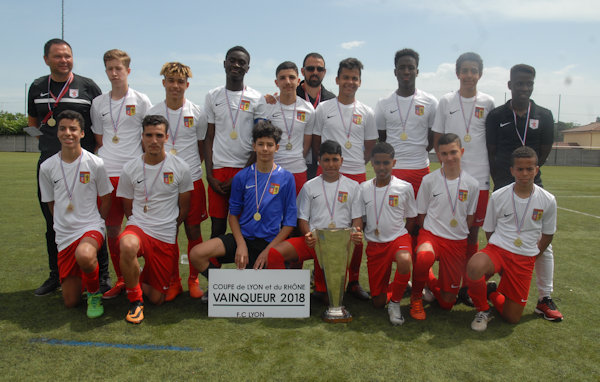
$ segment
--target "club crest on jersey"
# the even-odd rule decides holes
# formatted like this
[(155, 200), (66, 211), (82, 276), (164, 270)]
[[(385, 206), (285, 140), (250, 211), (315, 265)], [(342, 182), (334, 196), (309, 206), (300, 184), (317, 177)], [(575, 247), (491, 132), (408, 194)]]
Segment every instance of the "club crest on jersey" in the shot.
[(353, 124), (357, 125), (361, 125), (362, 123), (362, 116), (357, 114), (353, 114), (352, 119)]
[(532, 129), (538, 129), (539, 125), (539, 120), (535, 119), (530, 119), (529, 123), (529, 127)]
[(481, 119), (484, 117), (484, 108), (480, 107), (476, 107), (475, 110), (474, 114), (476, 118)]
[(192, 116), (184, 116), (184, 123), (185, 127), (191, 128), (194, 124), (194, 120)]
[(81, 171), (79, 175), (79, 179), (80, 183), (87, 184), (90, 182), (90, 172)]
[(348, 197), (348, 193), (346, 192), (340, 191), (338, 194), (337, 200), (341, 203), (343, 203), (347, 202)]
[(468, 195), (468, 190), (464, 190), (460, 189), (458, 193), (458, 201), (459, 199), (462, 203), (463, 202), (467, 201)]
[(163, 182), (166, 184), (172, 184), (174, 181), (174, 173), (172, 172), (164, 172), (163, 175)]
[(421, 116), (424, 115), (424, 106), (422, 105), (415, 105), (415, 113), (417, 116)]
[(269, 193), (273, 195), (277, 195), (279, 193), (280, 185), (275, 183), (271, 183), (269, 187)]
[(136, 113), (136, 106), (134, 105), (126, 105), (126, 115), (130, 116), (134, 116)]
[(79, 89), (69, 89), (69, 97), (72, 98), (78, 98), (79, 93), (78, 90)]
[(541, 209), (534, 209), (532, 215), (532, 220), (534, 221), (538, 221), (542, 219), (543, 215), (543, 210)]
[(250, 101), (245, 100), (241, 100), (240, 105), (240, 109), (244, 111), (248, 111), (250, 107)]
[(305, 122), (306, 118), (305, 112), (303, 111), (297, 111), (296, 119), (301, 122)]
[(399, 199), (398, 195), (389, 195), (388, 202), (391, 207), (395, 207), (398, 206), (399, 200)]

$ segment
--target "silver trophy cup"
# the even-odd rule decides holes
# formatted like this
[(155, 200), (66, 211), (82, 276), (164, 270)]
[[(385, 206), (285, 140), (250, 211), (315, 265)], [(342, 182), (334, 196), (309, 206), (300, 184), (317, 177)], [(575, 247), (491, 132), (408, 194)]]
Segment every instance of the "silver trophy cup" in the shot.
[(321, 315), (324, 321), (333, 323), (348, 322), (352, 322), (352, 317), (342, 304), (347, 280), (348, 269), (353, 248), (350, 236), (354, 228), (329, 228), (327, 229), (316, 229), (312, 232), (317, 238), (315, 249), (319, 263), (323, 270), (327, 287), (327, 291), (329, 299), (329, 308)]

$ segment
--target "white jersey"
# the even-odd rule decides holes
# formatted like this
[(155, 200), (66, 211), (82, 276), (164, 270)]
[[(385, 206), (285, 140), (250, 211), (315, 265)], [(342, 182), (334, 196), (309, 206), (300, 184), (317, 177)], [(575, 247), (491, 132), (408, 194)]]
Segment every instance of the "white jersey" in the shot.
[[(462, 168), (479, 181), (479, 190), (488, 190), (490, 185), (490, 173), (486, 142), (486, 136), (485, 121), (490, 111), (494, 109), (494, 98), (479, 91), (474, 98), (460, 98), (458, 91), (446, 94), (440, 99), (433, 128), (434, 133), (455, 133), (461, 138), (462, 145), (465, 149), (461, 161)], [(470, 119), (469, 131), (470, 141), (465, 141), (466, 129)]]
[[(229, 91), (222, 86), (217, 88), (210, 90), (205, 99), (205, 108), (208, 123), (215, 124), (215, 130), (212, 151), (213, 168), (217, 169), (225, 167), (240, 168), (244, 167), (252, 151), (252, 130), (255, 119), (264, 118), (265, 103), (264, 98), (258, 91), (246, 86), (244, 91)], [(235, 128), (236, 138), (232, 139), (230, 134), (233, 130), (233, 120), (235, 120)], [(229, 105), (226, 98), (229, 97)]]
[[(293, 173), (299, 173), (307, 171), (306, 162), (303, 156), (303, 147), (305, 135), (312, 136), (314, 123), (315, 111), (312, 104), (297, 96), (295, 104), (287, 105), (282, 105), (278, 100), (276, 104), (267, 104), (265, 110), (265, 118), (269, 120), (283, 131), (282, 137), (279, 143), (279, 149), (275, 154), (274, 161), (285, 169)], [(291, 149), (288, 150), (288, 144), (291, 144)], [(285, 123), (283, 119), (285, 114)]]
[[(469, 228), (467, 224), (467, 216), (475, 214), (479, 193), (479, 183), (474, 178), (464, 171), (461, 172), (460, 183), (458, 178), (444, 182), (444, 176), (439, 168), (438, 170), (424, 176), (417, 197), (417, 209), (419, 214), (426, 214), (424, 221), (424, 228), (437, 236), (452, 240), (461, 240), (466, 239), (469, 233)], [(458, 223), (454, 228), (450, 223), (454, 220)], [(455, 206), (454, 215), (451, 210), (454, 204)]]
[[(124, 164), (142, 154), (141, 136), (142, 132), (142, 120), (152, 105), (148, 97), (144, 94), (130, 88), (125, 96), (119, 100), (112, 100), (108, 92), (93, 99), (90, 114), (92, 124), (91, 128), (94, 134), (102, 135), (102, 147), (98, 150), (98, 154), (104, 161), (107, 173), (111, 177), (118, 177)], [(113, 139), (119, 141), (114, 143)]]
[[(335, 98), (320, 103), (317, 109), (314, 129), (313, 134), (321, 136), (321, 141), (332, 140), (338, 142), (342, 147), (342, 151), (343, 163), (340, 169), (340, 173), (353, 174), (362, 174), (366, 172), (364, 153), (364, 141), (369, 140), (376, 140), (378, 137), (373, 110), (368, 106), (357, 100), (352, 104), (346, 105), (339, 103), (339, 110), (338, 107), (338, 100)], [(348, 141), (353, 146), (349, 149), (345, 146)], [(342, 113), (340, 116), (340, 109)]]
[(175, 148), (177, 156), (186, 162), (190, 168), (192, 177), (192, 182), (202, 178), (202, 168), (198, 145), (198, 141), (204, 140), (207, 128), (206, 115), (199, 106), (186, 99), (182, 108), (175, 110), (168, 108), (164, 100), (151, 108), (146, 115), (160, 115), (166, 118), (169, 123), (169, 137), (168, 142), (165, 142), (164, 149), (168, 152)]
[[(328, 228), (331, 222), (334, 222), (336, 228), (347, 228), (351, 226), (352, 220), (363, 216), (362, 202), (360, 185), (355, 181), (344, 176), (340, 175), (339, 181), (330, 183), (323, 180), (322, 174), (305, 183), (300, 192), (297, 198), (298, 218), (309, 222), (310, 229), (321, 229)], [(333, 220), (331, 216), (331, 211), (333, 214)], [(323, 187), (326, 189), (324, 194)]]
[[(514, 182), (494, 192), (489, 200), (483, 228), (484, 232), (493, 232), (489, 240), (490, 243), (516, 254), (527, 256), (535, 256), (539, 254), (539, 250), (537, 246), (541, 234), (552, 235), (556, 232), (557, 208), (555, 196), (535, 184), (530, 198), (522, 199), (513, 193)], [(519, 234), (517, 231), (517, 220), (521, 225), (521, 219), (523, 223)], [(520, 239), (521, 247), (515, 244), (516, 239)], [(513, 199), (516, 210), (513, 206)]]
[(429, 158), (426, 149), (429, 143), (428, 134), (433, 125), (438, 101), (434, 96), (416, 88), (414, 96), (406, 97), (398, 96), (395, 92), (386, 98), (379, 99), (375, 109), (375, 114), (377, 129), (386, 131), (386, 142), (394, 146), (396, 163), (393, 169), (422, 169), (429, 166)]
[[(101, 217), (97, 207), (97, 197), (111, 193), (113, 189), (104, 166), (103, 160), (82, 148), (81, 161), (77, 159), (71, 163), (66, 163), (60, 159), (60, 152), (47, 159), (40, 165), (39, 182), (42, 202), (54, 202), (53, 226), (56, 233), (55, 240), (59, 251), (63, 250), (87, 232), (94, 230), (105, 234), (105, 222)], [(72, 199), (69, 199), (68, 189), (72, 189)], [(72, 204), (72, 210), (68, 211), (68, 204)], [(61, 168), (61, 160), (64, 171), (64, 178)]]
[[(144, 164), (142, 156), (127, 163), (123, 169), (117, 191), (117, 196), (133, 200), (132, 214), (129, 218), (127, 224), (137, 226), (150, 236), (164, 242), (172, 244), (176, 243), (177, 225), (176, 221), (179, 214), (179, 195), (193, 189), (189, 166), (181, 159), (168, 153), (164, 161), (155, 165)], [(149, 194), (146, 202), (146, 190)], [(146, 205), (148, 212), (143, 212)]]
[[(364, 214), (363, 218), (366, 223), (364, 234), (365, 239), (369, 242), (388, 243), (409, 232), (405, 227), (405, 218), (417, 217), (417, 210), (413, 187), (410, 183), (404, 181), (392, 176), (389, 185), (389, 189), (386, 187), (375, 187), (375, 179), (369, 180), (361, 184), (364, 209)], [(377, 225), (377, 214), (381, 212)], [(378, 229), (379, 235), (375, 235), (375, 229)]]

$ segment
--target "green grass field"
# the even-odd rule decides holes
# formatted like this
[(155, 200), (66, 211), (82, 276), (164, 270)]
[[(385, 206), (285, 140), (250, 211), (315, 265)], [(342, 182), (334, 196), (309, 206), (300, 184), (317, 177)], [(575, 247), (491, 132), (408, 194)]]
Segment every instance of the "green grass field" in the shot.
[[(140, 327), (127, 324), (124, 319), (128, 304), (125, 297), (105, 302), (105, 315), (95, 320), (86, 319), (84, 306), (68, 310), (63, 307), (60, 293), (36, 298), (32, 292), (48, 275), (44, 241), (43, 221), (36, 198), (35, 173), (37, 154), (0, 153), (0, 176), (2, 180), (0, 227), (0, 380), (281, 380), (335, 381), (348, 380), (459, 380), (463, 381), (600, 380), (600, 309), (594, 304), (600, 301), (598, 272), (600, 268), (600, 172), (599, 168), (545, 167), (543, 177), (546, 188), (558, 197), (559, 209), (558, 231), (554, 238), (555, 258), (555, 299), (566, 320), (560, 323), (551, 323), (533, 315), (537, 293), (534, 282), (521, 324), (509, 325), (496, 315), (485, 333), (476, 333), (469, 328), (475, 311), (463, 305), (456, 306), (451, 312), (442, 311), (436, 305), (426, 306), (427, 321), (417, 323), (409, 317), (403, 326), (393, 327), (389, 324), (386, 311), (373, 309), (370, 304), (346, 298), (346, 305), (355, 317), (351, 324), (325, 324), (319, 317), (323, 306), (313, 305), (309, 319), (208, 319), (206, 306), (184, 294), (160, 307), (146, 306), (146, 319)], [(44, 339), (122, 344), (191, 347), (200, 351), (140, 350), (123, 348), (77, 347), (40, 342)], [(403, 314), (408, 317), (407, 298), (402, 301)], [(366, 268), (361, 274), (361, 283), (367, 287)], [(208, 238), (209, 225), (203, 223), (203, 235)], [(180, 234), (180, 248), (185, 249), (186, 239)], [(187, 266), (181, 265), (182, 278), (187, 277)]]

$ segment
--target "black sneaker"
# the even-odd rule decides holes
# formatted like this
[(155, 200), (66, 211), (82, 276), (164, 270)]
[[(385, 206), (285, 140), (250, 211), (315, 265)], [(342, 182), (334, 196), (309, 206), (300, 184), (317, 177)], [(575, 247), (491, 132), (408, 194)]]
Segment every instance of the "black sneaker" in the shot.
[(112, 285), (110, 277), (107, 277), (107, 278), (99, 280), (99, 291), (103, 294), (109, 291), (113, 287), (110, 285)]
[(44, 296), (49, 294), (55, 291), (60, 287), (60, 283), (58, 278), (54, 276), (51, 275), (43, 284), (34, 291), (35, 296)]
[(358, 282), (358, 281), (349, 282), (346, 292), (350, 294), (355, 298), (359, 300), (366, 301), (370, 300), (370, 296), (361, 286)]
[(462, 287), (459, 291), (457, 299), (456, 304), (462, 303), (467, 306), (472, 307), (474, 307), (474, 304), (471, 298), (468, 293), (468, 288), (466, 287)]
[(487, 284), (487, 291), (486, 295), (488, 300), (490, 300), (490, 295), (497, 290), (497, 285), (495, 281), (489, 281)]

